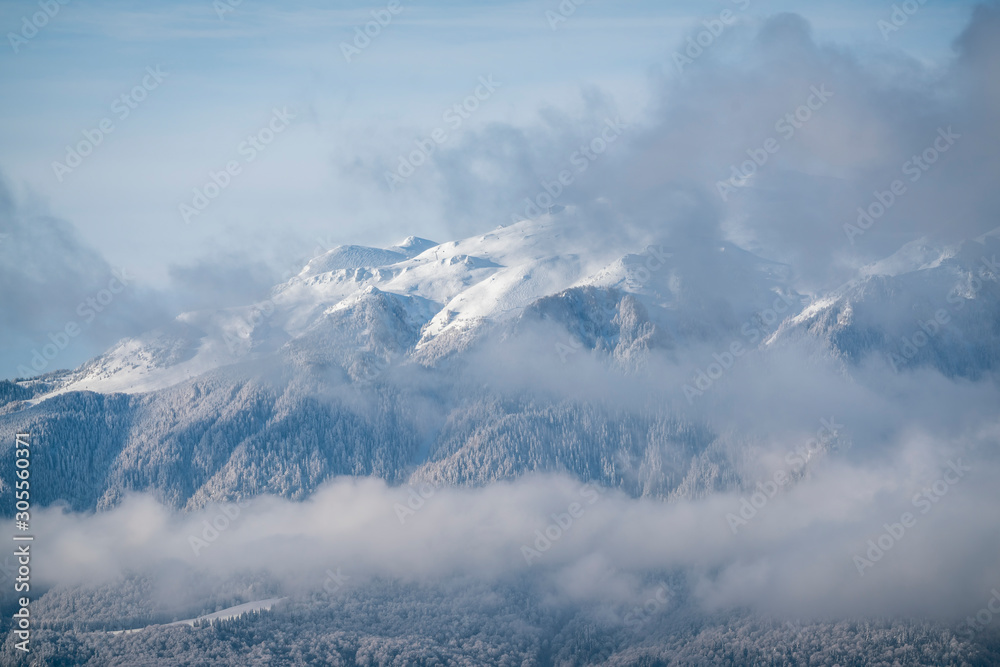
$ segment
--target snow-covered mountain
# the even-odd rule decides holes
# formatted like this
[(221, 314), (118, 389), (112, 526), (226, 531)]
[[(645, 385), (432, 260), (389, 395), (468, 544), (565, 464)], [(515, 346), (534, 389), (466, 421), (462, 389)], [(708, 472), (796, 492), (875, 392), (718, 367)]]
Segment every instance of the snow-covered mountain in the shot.
[[(995, 236), (948, 249), (917, 243), (862, 271), (856, 280), (810, 303), (793, 289), (790, 269), (729, 244), (689, 247), (613, 247), (577, 233), (560, 217), (544, 217), (442, 245), (414, 237), (387, 249), (342, 246), (312, 260), (264, 301), (238, 308), (181, 314), (170, 326), (124, 341), (76, 370), (2, 385), (0, 435), (28, 429), (47, 443), (38, 502), (65, 500), (78, 509), (109, 507), (131, 490), (149, 490), (175, 507), (270, 492), (301, 499), (332, 475), (375, 475), (396, 482), (417, 478), (448, 484), (480, 484), (532, 471), (563, 470), (639, 496), (694, 497), (747, 484), (746, 442), (682, 412), (665, 399), (640, 412), (550, 392), (515, 390), (500, 380), (506, 368), (515, 374), (569, 372), (565, 351), (581, 352), (619, 377), (644, 377), (650, 362), (679, 365), (692, 351), (725, 350), (735, 338), (762, 352), (804, 342), (849, 368), (878, 358), (900, 371), (929, 363), (950, 376), (978, 377), (996, 368), (1000, 346), (1000, 284), (987, 269), (999, 248)], [(784, 313), (764, 329), (775, 333), (752, 343), (740, 332), (778, 310)], [(935, 329), (930, 323), (941, 311), (949, 318)], [(913, 355), (898, 348), (912, 340)]]
[(62, 379), (54, 393), (82, 391), (139, 393), (163, 389), (245, 359), (280, 354), (299, 364), (318, 364), (341, 360), (352, 377), (360, 358), (405, 353), (426, 364), (466, 347), (486, 325), (507, 325), (528, 313), (554, 317), (572, 330), (572, 318), (557, 316), (552, 304), (572, 301), (579, 290), (598, 291), (615, 302), (630, 294), (643, 312), (632, 317), (654, 317), (662, 341), (680, 338), (707, 340), (723, 335), (748, 316), (766, 306), (775, 290), (787, 291), (787, 268), (728, 245), (697, 252), (651, 247), (628, 254), (609, 246), (597, 247), (562, 224), (547, 218), (496, 229), (488, 234), (443, 244), (412, 237), (387, 249), (342, 245), (308, 262), (298, 275), (275, 287), (269, 300), (239, 308), (183, 313), (170, 326), (119, 343), (112, 349)]
[(935, 247), (923, 239), (909, 243), (891, 256), (862, 269), (858, 278), (830, 294), (818, 299), (796, 316), (788, 318), (769, 341), (772, 346), (808, 337), (820, 341), (831, 353), (852, 363), (878, 358), (895, 372), (928, 364), (949, 377), (977, 378), (1000, 367), (1000, 236), (988, 235), (980, 239), (953, 246)]

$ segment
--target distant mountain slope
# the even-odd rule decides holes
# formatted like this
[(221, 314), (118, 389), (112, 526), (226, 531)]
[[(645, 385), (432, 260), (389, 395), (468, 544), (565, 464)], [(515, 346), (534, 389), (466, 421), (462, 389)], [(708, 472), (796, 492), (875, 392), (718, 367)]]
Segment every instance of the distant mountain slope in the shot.
[[(85, 390), (103, 392), (143, 392), (166, 388), (224, 366), (281, 353), (308, 363), (367, 351), (377, 340), (397, 342), (372, 353), (379, 356), (409, 348), (425, 364), (466, 348), (483, 325), (512, 323), (537, 302), (575, 288), (611, 289), (634, 296), (630, 306), (638, 318), (647, 319), (661, 330), (656, 336), (703, 340), (719, 339), (772, 301), (777, 290), (786, 290), (787, 267), (769, 262), (732, 246), (675, 252), (650, 247), (640, 254), (624, 254), (612, 247), (596, 247), (584, 237), (574, 237), (571, 229), (550, 220), (522, 222), (484, 235), (441, 245), (413, 237), (388, 250), (342, 245), (310, 261), (296, 277), (274, 288), (271, 299), (244, 307), (181, 314), (171, 325), (125, 341), (63, 378), (53, 393)], [(372, 306), (379, 299), (394, 310), (391, 321), (375, 322)]]
[[(570, 349), (620, 377), (645, 377), (650, 362), (678, 364), (690, 350), (726, 349), (734, 338), (768, 351), (803, 341), (849, 366), (880, 358), (897, 371), (928, 364), (949, 376), (977, 378), (996, 369), (1000, 351), (1000, 283), (986, 270), (999, 247), (995, 237), (944, 250), (916, 244), (867, 269), (853, 282), (808, 304), (790, 287), (790, 269), (728, 244), (703, 247), (622, 249), (600, 247), (547, 217), (444, 245), (413, 238), (386, 250), (343, 247), (317, 258), (264, 302), (230, 310), (185, 313), (168, 327), (126, 340), (76, 370), (2, 385), (0, 450), (11, 445), (15, 431), (30, 431), (38, 442), (36, 503), (65, 501), (78, 510), (111, 507), (130, 491), (150, 491), (172, 506), (194, 508), (207, 502), (270, 493), (302, 499), (333, 475), (373, 475), (398, 483), (414, 478), (447, 484), (483, 484), (533, 471), (563, 470), (639, 496), (694, 497), (751, 484), (744, 463), (748, 443), (675, 411), (669, 400), (631, 408), (499, 382), (498, 369), (518, 369), (561, 374)], [(742, 332), (772, 315), (771, 335), (750, 343)], [(932, 332), (920, 334), (941, 310), (950, 317)], [(907, 357), (903, 340), (910, 340), (915, 352)]]
[(988, 236), (980, 241), (969, 241), (954, 247), (936, 248), (922, 241), (909, 244), (892, 256), (865, 269), (860, 277), (784, 322), (769, 343), (778, 345), (807, 337), (820, 341), (834, 354), (852, 363), (878, 358), (896, 371), (930, 365), (946, 375), (976, 379), (1000, 367), (1000, 247), (1000, 237)]

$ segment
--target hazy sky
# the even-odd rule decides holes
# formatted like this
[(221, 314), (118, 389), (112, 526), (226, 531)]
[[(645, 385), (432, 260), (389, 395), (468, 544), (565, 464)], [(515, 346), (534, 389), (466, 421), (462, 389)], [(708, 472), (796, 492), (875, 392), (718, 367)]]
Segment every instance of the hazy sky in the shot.
[[(646, 114), (654, 75), (676, 76), (671, 55), (686, 35), (727, 8), (746, 21), (784, 11), (801, 11), (812, 24), (818, 41), (833, 40), (859, 50), (901, 49), (929, 63), (949, 57), (951, 42), (967, 21), (969, 2), (930, 2), (886, 41), (876, 23), (889, 16), (891, 3), (742, 1), (676, 2), (585, 2), (553, 31), (545, 12), (558, 10), (558, 2), (401, 2), (402, 11), (349, 63), (339, 47), (385, 3), (282, 3), (246, 0), (221, 15), (210, 0), (194, 2), (67, 2), (28, 43), (5, 44), (0, 69), (5, 94), (0, 99), (0, 170), (11, 183), (20, 202), (75, 224), (83, 241), (99, 250), (111, 264), (128, 266), (142, 279), (164, 284), (170, 264), (187, 262), (222, 247), (266, 256), (277, 244), (310, 244), (318, 237), (385, 245), (411, 233), (434, 238), (448, 234), (448, 223), (432, 205), (417, 209), (386, 191), (383, 179), (366, 173), (370, 189), (344, 176), (359, 155), (384, 154), (389, 161), (442, 124), (442, 112), (475, 91), (480, 76), (493, 75), (502, 86), (451, 136), (496, 120), (524, 126), (538, 122), (541, 108), (572, 110), (582, 106), (582, 91), (595, 87), (614, 97), (619, 112), (635, 119)], [(274, 107), (292, 110), (296, 119), (190, 224), (185, 224), (177, 209), (230, 160), (242, 160), (239, 143), (268, 124)], [(60, 183), (52, 165), (106, 117), (115, 130)], [(168, 74), (124, 119), (115, 100), (143, 81), (148, 66)], [(37, 2), (19, 1), (0, 5), (0, 22), (5, 32), (21, 30), (22, 18), (40, 10)], [(500, 210), (496, 219), (481, 222), (485, 230), (510, 217)], [(417, 176), (407, 187), (426, 186)]]
[[(920, 234), (947, 229), (966, 239), (995, 227), (998, 194), (989, 178), (997, 156), (992, 73), (997, 12), (973, 16), (971, 1), (927, 3), (890, 33), (879, 27), (892, 19), (892, 3), (729, 0), (678, 2), (489, 3), (282, 4), (257, 0), (125, 3), (68, 1), (65, 5), (22, 1), (0, 4), (6, 44), (0, 56), (0, 292), (0, 376), (10, 376), (69, 322), (84, 322), (83, 332), (52, 366), (74, 367), (120, 338), (154, 328), (185, 309), (249, 303), (320, 250), (344, 243), (386, 246), (412, 234), (444, 242), (510, 223), (545, 179), (552, 181), (576, 149), (613, 121), (630, 127), (614, 150), (562, 197), (615, 246), (672, 232), (672, 243), (725, 238), (797, 269), (806, 291), (834, 286), (864, 261), (886, 255)], [(952, 123), (972, 133), (893, 214), (858, 245), (846, 244), (841, 227), (878, 187), (887, 187), (903, 161)], [(813, 85), (833, 85), (836, 97), (759, 175), (728, 202), (720, 201), (713, 186), (772, 130), (774, 119), (802, 104)], [(127, 270), (129, 288), (91, 324), (79, 306), (110, 284), (112, 267)], [(438, 131), (441, 142), (426, 164), (392, 188), (384, 176)], [(681, 72), (674, 56), (724, 15), (731, 23)], [(377, 17), (387, 24), (368, 43), (356, 41), (356, 32)]]
[[(70, 0), (31, 38), (8, 40), (0, 65), (4, 94), (0, 101), (0, 377), (8, 377), (66, 325), (85, 321), (79, 305), (111, 285), (112, 268), (126, 267), (128, 287), (49, 368), (75, 366), (117, 339), (162, 323), (183, 308), (239, 303), (271, 286), (288, 258), (336, 243), (392, 244), (410, 233), (442, 241), (503, 225), (573, 151), (611, 121), (628, 126), (626, 138), (562, 198), (599, 244), (641, 239), (684, 247), (727, 239), (792, 266), (800, 293), (814, 295), (923, 234), (969, 239), (998, 226), (1000, 7), (973, 13), (972, 2), (929, 1), (889, 35), (878, 27), (893, 14), (893, 2), (787, 2), (756, 0), (685, 2), (584, 2), (553, 29), (545, 12), (559, 12), (559, 3), (409, 3), (348, 61), (341, 48), (375, 13), (389, 17), (389, 1), (332, 8), (310, 3), (113, 3)], [(622, 570), (671, 565), (704, 568), (697, 599), (707, 608), (751, 604), (856, 612), (956, 610), (997, 582), (995, 427), (963, 426), (964, 410), (983, 416), (996, 408), (996, 388), (951, 382), (936, 374), (891, 377), (883, 394), (859, 387), (838, 368), (820, 372), (791, 355), (774, 362), (763, 380), (751, 366), (733, 373), (730, 419), (765, 426), (793, 415), (849, 415), (860, 444), (884, 436), (894, 447), (882, 460), (838, 459), (814, 482), (778, 499), (745, 536), (733, 541), (724, 520), (740, 498), (720, 496), (686, 506), (633, 503), (610, 493), (552, 564), (570, 572), (599, 546), (598, 557)], [(230, 567), (237, 552), (249, 567), (327, 567), (283, 532), (332, 546), (327, 559), (364, 564), (358, 575), (450, 574), (448, 567), (471, 567), (500, 576), (523, 569), (518, 545), (540, 520), (524, 508), (563, 507), (577, 491), (569, 482), (541, 478), (481, 491), (447, 491), (402, 535), (390, 508), (401, 495), (379, 483), (334, 481), (305, 508), (264, 498), (204, 561)], [(79, 519), (52, 511), (48, 572), (84, 580), (166, 553), (187, 558), (189, 526), (141, 497), (108, 514)], [(945, 455), (963, 453), (968, 439), (979, 471), (953, 493), (957, 501), (923, 520), (878, 585), (859, 577), (851, 558), (884, 521), (901, 516), (912, 489), (938, 479)], [(809, 125), (783, 143), (781, 153), (728, 200), (719, 200), (714, 184), (774, 133), (775, 122), (825, 86), (834, 93)], [(844, 238), (843, 225), (905, 171), (910, 156), (943, 141), (949, 146), (938, 166), (862, 239)], [(448, 137), (427, 164), (393, 190), (383, 174), (440, 127)], [(679, 73), (672, 55), (726, 10), (735, 18), (708, 53)], [(55, 172), (52, 164), (103, 126), (112, 130), (72, 170)], [(22, 18), (41, 11), (37, 0), (0, 6), (5, 34), (22, 31)], [(354, 492), (359, 527), (314, 520)], [(219, 194), (186, 223), (180, 205), (197, 206), (193, 190), (206, 190), (214, 172)], [(726, 289), (722, 274), (706, 264), (690, 281), (706, 293)], [(467, 542), (484, 514), (506, 528), (480, 544)], [(479, 91), (478, 109), (454, 123), (448, 109)], [(428, 548), (411, 558), (412, 535), (435, 535)], [(137, 534), (123, 548), (122, 529)]]

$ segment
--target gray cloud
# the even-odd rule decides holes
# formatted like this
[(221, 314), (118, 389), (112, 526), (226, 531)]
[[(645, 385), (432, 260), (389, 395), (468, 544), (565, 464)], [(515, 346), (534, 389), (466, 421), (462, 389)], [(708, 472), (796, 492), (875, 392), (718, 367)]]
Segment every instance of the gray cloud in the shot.
[[(651, 109), (622, 109), (599, 91), (585, 89), (579, 115), (544, 109), (533, 127), (495, 123), (441, 146), (428, 165), (394, 196), (418, 207), (435, 206), (458, 235), (481, 231), (485, 225), (509, 223), (512, 213), (525, 215), (525, 198), (534, 199), (566, 168), (574, 179), (555, 200), (579, 210), (572, 226), (592, 225), (618, 240), (672, 237), (678, 241), (711, 243), (724, 237), (793, 265), (808, 289), (834, 286), (862, 263), (889, 254), (908, 241), (928, 234), (946, 242), (975, 237), (995, 227), (999, 201), (990, 180), (997, 171), (997, 86), (993, 76), (999, 58), (995, 43), (1000, 24), (996, 5), (982, 5), (955, 44), (955, 57), (942, 67), (924, 64), (889, 48), (856, 49), (817, 41), (806, 19), (793, 13), (739, 21), (679, 74), (674, 67), (671, 48), (663, 53), (662, 72), (649, 79), (656, 93)], [(606, 119), (620, 117), (631, 124), (619, 141), (580, 172), (570, 166), (571, 157), (599, 134)], [(906, 190), (853, 244), (845, 229), (898, 179)], [(779, 148), (723, 201), (717, 186), (761, 150), (768, 138), (776, 141)], [(911, 160), (934, 146), (942, 129), (961, 136), (925, 170)], [(354, 174), (380, 182), (392, 159), (372, 157)], [(814, 110), (804, 109), (816, 89), (831, 95)]]
[(74, 367), (125, 335), (139, 333), (166, 316), (156, 300), (148, 300), (149, 293), (129, 278), (134, 267), (115, 267), (108, 264), (99, 251), (83, 244), (70, 223), (53, 217), (35, 203), (19, 201), (7, 179), (0, 178), (0, 268), (0, 290), (3, 294), (3, 307), (0, 311), (0, 347), (4, 352), (0, 360), (0, 375), (8, 378)]
[[(722, 494), (700, 501), (673, 503), (630, 499), (610, 489), (593, 490), (565, 477), (534, 476), (477, 489), (423, 489), (425, 497), (412, 513), (400, 513), (416, 492), (368, 479), (336, 479), (303, 503), (260, 497), (238, 512), (218, 505), (184, 516), (174, 515), (147, 497), (135, 496), (110, 512), (85, 516), (48, 508), (34, 520), (46, 549), (38, 551), (38, 569), (43, 585), (74, 585), (117, 576), (126, 571), (152, 572), (170, 561), (216, 577), (237, 571), (268, 571), (294, 591), (321, 587), (325, 569), (336, 563), (357, 582), (376, 576), (431, 583), (468, 575), (487, 582), (532, 576), (544, 581), (568, 600), (616, 601), (620, 585), (637, 582), (650, 572), (683, 571), (694, 578), (694, 604), (705, 610), (742, 608), (815, 617), (838, 614), (900, 613), (946, 618), (968, 612), (995, 583), (992, 554), (1000, 545), (989, 509), (999, 499), (991, 479), (998, 471), (996, 458), (976, 446), (947, 445), (910, 435), (881, 464), (860, 466), (837, 460), (818, 468), (808, 482), (793, 485), (769, 500), (737, 535), (730, 530), (726, 516), (739, 512), (745, 494)], [(916, 521), (861, 577), (853, 560), (907, 511)], [(912, 497), (943, 476), (951, 461), (971, 468), (925, 514)], [(537, 534), (559, 520), (565, 528), (550, 531), (547, 543)]]
[[(692, 574), (697, 603), (706, 609), (748, 607), (799, 614), (891, 613), (958, 615), (976, 609), (996, 579), (996, 456), (995, 383), (954, 382), (930, 370), (890, 376), (872, 364), (849, 375), (839, 363), (820, 361), (809, 346), (780, 348), (746, 358), (693, 407), (685, 407), (680, 388), (717, 348), (710, 345), (673, 356), (656, 354), (635, 378), (612, 373), (582, 352), (567, 368), (551, 353), (554, 333), (541, 327), (476, 356), (473, 372), (509, 391), (531, 390), (621, 406), (679, 405), (686, 416), (709, 419), (716, 430), (744, 435), (756, 461), (754, 472), (766, 481), (788, 451), (815, 433), (820, 417), (844, 420), (850, 447), (818, 462), (807, 478), (768, 500), (736, 536), (727, 521), (752, 490), (675, 503), (630, 499), (609, 489), (530, 567), (520, 549), (582, 495), (580, 482), (560, 477), (530, 477), (481, 489), (439, 489), (401, 526), (394, 506), (407, 503), (407, 491), (373, 480), (336, 480), (301, 503), (258, 497), (196, 556), (190, 542), (223, 508), (176, 516), (146, 497), (132, 497), (110, 512), (88, 516), (47, 509), (36, 519), (40, 534), (39, 571), (47, 584), (84, 582), (171, 559), (219, 575), (240, 567), (270, 570), (297, 587), (318, 586), (332, 562), (361, 577), (439, 580), (458, 574), (497, 579), (541, 572), (568, 598), (615, 596), (621, 581), (654, 570), (680, 569)], [(956, 44), (956, 57), (941, 73), (889, 51), (862, 53), (816, 42), (805, 19), (790, 14), (742, 23), (681, 75), (655, 79), (659, 96), (649, 113), (628, 115), (629, 128), (554, 198), (568, 227), (598, 243), (661, 242), (688, 249), (698, 293), (730, 295), (740, 281), (700, 252), (729, 237), (794, 265), (805, 288), (835, 285), (860, 263), (924, 234), (951, 240), (976, 236), (996, 226), (997, 108), (998, 10), (983, 5)], [(441, 150), (431, 168), (398, 197), (435, 202), (458, 234), (481, 230), (486, 221), (504, 224), (573, 164), (573, 156), (620, 114), (612, 100), (588, 91), (580, 118), (548, 110), (535, 128), (495, 124)], [(173, 270), (179, 301), (207, 307), (197, 293), (203, 287), (225, 300), (243, 298), (268, 282), (267, 268), (222, 255)], [(52, 278), (45, 276), (46, 255), (34, 250), (27, 273), (7, 272), (4, 284), (45, 299), (69, 281), (97, 288), (107, 267), (93, 251), (55, 244), (75, 259)], [(960, 141), (897, 197), (899, 201), (852, 245), (843, 230), (884, 189), (949, 126), (962, 135)], [(776, 125), (824, 85), (834, 94), (723, 202), (716, 185), (781, 131)], [(918, 519), (861, 577), (854, 559), (907, 511)], [(43, 331), (88, 292), (84, 290), (50, 308), (18, 296), (8, 326), (21, 314)], [(923, 515), (913, 499), (959, 459), (974, 469)], [(54, 239), (65, 224), (50, 220), (29, 229), (6, 196), (2, 201), (11, 232)], [(391, 158), (370, 158), (364, 172), (379, 182)], [(606, 568), (621, 574), (594, 586), (592, 572)], [(27, 253), (33, 245), (20, 240), (15, 248)]]

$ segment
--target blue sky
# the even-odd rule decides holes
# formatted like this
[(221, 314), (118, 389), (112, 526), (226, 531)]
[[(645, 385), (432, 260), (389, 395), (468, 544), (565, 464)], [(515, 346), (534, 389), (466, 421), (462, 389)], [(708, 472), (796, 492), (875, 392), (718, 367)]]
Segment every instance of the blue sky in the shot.
[[(145, 3), (20, 0), (0, 5), (5, 44), (0, 50), (0, 248), (0, 366), (8, 376), (78, 314), (78, 305), (104, 288), (116, 267), (133, 277), (128, 291), (57, 359), (59, 367), (73, 367), (127, 336), (158, 326), (184, 310), (251, 303), (321, 250), (345, 242), (386, 247), (412, 234), (444, 242), (506, 225), (566, 164), (574, 150), (613, 120), (629, 125), (625, 138), (563, 198), (600, 226), (606, 201), (623, 224), (607, 228), (615, 244), (686, 234), (695, 242), (714, 235), (801, 270), (807, 289), (835, 286), (865, 261), (884, 256), (929, 230), (976, 236), (994, 219), (992, 85), (992, 39), (1000, 22), (988, 11), (973, 20), (973, 2), (929, 1), (889, 35), (878, 27), (893, 14), (894, 3), (733, 0), (661, 3), (587, 0), (553, 28), (549, 21), (560, 2), (407, 3), (349, 63), (341, 49), (379, 11), (386, 17), (389, 1), (333, 5), (243, 0), (220, 16), (223, 0)], [(889, 183), (910, 151), (922, 149), (939, 125), (960, 122), (980, 135), (952, 154), (956, 163), (893, 212), (899, 220), (865, 236), (863, 247), (844, 246), (841, 226), (878, 183)], [(774, 123), (774, 118), (802, 103), (812, 84), (835, 83), (838, 98), (740, 197), (720, 202), (714, 187)], [(734, 18), (698, 60), (679, 73), (672, 56), (727, 11)], [(405, 183), (389, 185), (385, 175), (437, 130), (445, 140)], [(73, 166), (67, 147), (89, 147), (87, 136), (101, 140)], [(30, 38), (23, 25), (36, 16), (45, 24)], [(457, 126), (449, 109), (472, 103)], [(954, 46), (963, 33), (969, 38), (964, 51)]]
[[(931, 64), (949, 58), (951, 42), (967, 21), (970, 2), (930, 2), (886, 41), (875, 24), (891, 12), (891, 3), (752, 2), (744, 13), (734, 2), (586, 2), (553, 31), (544, 12), (558, 10), (558, 2), (409, 3), (353, 62), (347, 63), (338, 46), (386, 3), (280, 3), (245, 0), (220, 18), (212, 2), (78, 2), (72, 0), (15, 54), (8, 40), (0, 60), (4, 94), (0, 100), (0, 169), (26, 205), (72, 222), (83, 239), (116, 264), (130, 265), (141, 278), (160, 285), (169, 266), (217, 249), (239, 248), (256, 255), (285, 244), (310, 244), (317, 236), (377, 244), (411, 233), (434, 237), (448, 232), (439, 211), (390, 200), (377, 181), (369, 193), (343, 181), (343, 170), (358, 154), (375, 151), (391, 156), (440, 124), (441, 111), (472, 92), (479, 76), (493, 74), (503, 87), (461, 130), (497, 121), (530, 125), (544, 107), (571, 111), (581, 106), (581, 90), (596, 88), (613, 97), (619, 111), (635, 119), (646, 113), (652, 75), (674, 76), (669, 55), (700, 23), (727, 8), (749, 21), (783, 11), (801, 11), (812, 24), (817, 38), (863, 50), (898, 49)], [(177, 207), (216, 170), (235, 157), (240, 141), (266, 124), (273, 108), (286, 106), (298, 113), (294, 124), (191, 225), (182, 224)], [(65, 157), (65, 148), (107, 116), (115, 122), (115, 132), (60, 183), (51, 164)], [(159, 65), (169, 75), (125, 120), (117, 121), (109, 109), (114, 100), (140, 82), (147, 67)], [(40, 10), (37, 2), (4, 2), (0, 16), (5, 32), (19, 30), (22, 18)]]

